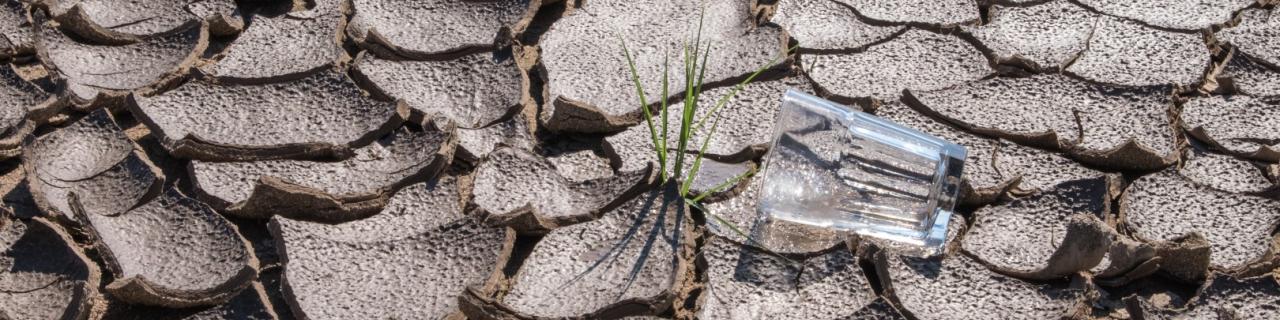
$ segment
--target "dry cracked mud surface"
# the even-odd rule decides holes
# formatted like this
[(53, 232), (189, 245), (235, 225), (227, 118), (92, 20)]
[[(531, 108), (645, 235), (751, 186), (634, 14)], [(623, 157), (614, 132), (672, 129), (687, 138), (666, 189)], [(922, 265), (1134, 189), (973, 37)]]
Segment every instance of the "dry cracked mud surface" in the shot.
[[(1046, 319), (1276, 319), (1280, 295), (1280, 5), (1274, 0), (894, 0), (641, 0), (136, 0), (0, 0), (0, 319)], [(732, 179), (759, 170), (770, 152), (805, 152), (820, 159), (831, 149), (812, 140), (823, 132), (785, 136), (805, 146), (772, 150), (781, 97), (788, 89), (813, 94), (967, 147), (959, 200), (940, 255), (914, 258), (900, 244), (759, 215), (764, 175)], [(690, 134), (697, 143), (678, 151), (675, 125), (666, 128), (670, 153), (707, 151), (690, 190), (708, 195), (693, 205), (676, 195), (681, 177), (663, 180), (674, 168), (659, 165), (646, 121), (680, 123), (684, 94), (683, 48), (700, 22), (711, 52), (694, 121), (708, 121)], [(621, 48), (631, 49), (647, 100), (640, 104)], [(665, 62), (672, 76), (669, 96), (659, 96)], [(727, 92), (737, 92), (717, 114), (708, 110)], [(762, 66), (766, 70), (748, 86), (733, 86)]]

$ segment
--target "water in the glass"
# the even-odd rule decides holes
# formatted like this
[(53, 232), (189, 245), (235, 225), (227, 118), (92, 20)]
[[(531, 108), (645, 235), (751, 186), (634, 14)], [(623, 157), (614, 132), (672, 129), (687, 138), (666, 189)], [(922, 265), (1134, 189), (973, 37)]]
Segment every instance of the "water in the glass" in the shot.
[(782, 109), (777, 121), (774, 144), (766, 159), (763, 191), (758, 208), (768, 217), (812, 225), (852, 231), (863, 235), (901, 242), (918, 254), (937, 254), (945, 241), (946, 227), (959, 190), (960, 173), (966, 153), (963, 147), (868, 114), (801, 92), (789, 90), (783, 98)]

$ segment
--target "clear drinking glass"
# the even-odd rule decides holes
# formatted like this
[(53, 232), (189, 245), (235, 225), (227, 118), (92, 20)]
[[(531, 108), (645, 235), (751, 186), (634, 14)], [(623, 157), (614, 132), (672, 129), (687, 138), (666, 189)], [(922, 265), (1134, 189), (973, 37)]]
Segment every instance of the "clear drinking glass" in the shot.
[(961, 171), (966, 154), (964, 147), (859, 111), (796, 90), (787, 90), (775, 129), (775, 138), (765, 163), (763, 188), (758, 209), (767, 217), (815, 226), (851, 231), (863, 235), (902, 243), (910, 251), (920, 255), (938, 254), (945, 242), (947, 225), (959, 191)]

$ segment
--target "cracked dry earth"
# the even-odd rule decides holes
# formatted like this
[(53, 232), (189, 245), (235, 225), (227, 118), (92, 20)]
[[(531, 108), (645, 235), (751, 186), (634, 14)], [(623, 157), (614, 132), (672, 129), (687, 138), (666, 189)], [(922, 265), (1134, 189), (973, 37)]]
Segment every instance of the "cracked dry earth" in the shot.
[[(0, 276), (0, 319), (1274, 319), (1280, 319), (1280, 12), (1274, 0), (771, 0), (135, 0), (0, 0)], [(758, 167), (769, 149), (782, 93), (789, 88), (816, 94), (967, 146), (961, 200), (942, 256), (915, 259), (894, 244), (756, 216), (761, 179), (746, 179), (692, 207), (672, 195), (672, 184), (660, 181), (642, 108), (679, 108), (684, 92), (658, 98), (660, 74), (697, 23), (700, 5), (706, 8), (703, 39), (713, 42), (704, 106), (773, 57), (786, 55), (728, 103), (692, 190), (704, 191)], [(630, 42), (651, 106), (638, 105), (616, 35)], [(748, 239), (708, 213), (747, 230)], [(809, 139), (809, 153), (831, 149)]]

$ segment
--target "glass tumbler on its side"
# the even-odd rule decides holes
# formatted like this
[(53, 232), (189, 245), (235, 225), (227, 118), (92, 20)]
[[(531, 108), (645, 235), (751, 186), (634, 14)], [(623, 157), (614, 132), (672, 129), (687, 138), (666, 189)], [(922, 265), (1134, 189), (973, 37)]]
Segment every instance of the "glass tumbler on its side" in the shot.
[(763, 189), (758, 208), (765, 217), (816, 226), (851, 231), (862, 235), (900, 242), (910, 254), (929, 255), (940, 253), (945, 242), (946, 230), (960, 187), (960, 175), (966, 155), (964, 147), (839, 104), (794, 90), (787, 90), (775, 128), (775, 139), (765, 162)]

